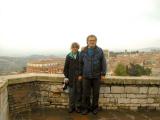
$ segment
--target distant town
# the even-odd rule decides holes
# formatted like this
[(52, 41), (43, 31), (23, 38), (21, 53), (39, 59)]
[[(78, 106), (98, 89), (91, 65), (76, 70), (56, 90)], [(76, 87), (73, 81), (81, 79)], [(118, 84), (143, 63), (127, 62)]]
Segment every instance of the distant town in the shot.
[[(26, 57), (22, 57), (17, 58), (11, 57), (0, 57), (0, 75), (16, 74), (27, 73), (41, 73), (58, 74), (62, 74), (63, 72), (64, 63), (65, 59), (65, 56), (61, 57), (52, 56), (48, 56), (32, 55), (34, 56)], [(154, 76), (160, 76), (160, 50), (152, 49), (154, 50), (146, 51), (128, 51), (126, 50), (119, 52), (110, 51), (106, 49), (105, 48), (104, 53), (106, 58), (107, 66), (107, 75), (110, 76), (120, 75), (122, 74), (117, 74), (117, 70), (119, 65), (127, 67), (125, 69), (129, 66), (134, 65), (138, 65), (144, 68), (145, 69), (146, 68), (150, 70), (150, 73), (147, 75)], [(123, 74), (126, 75), (130, 75), (128, 74)]]

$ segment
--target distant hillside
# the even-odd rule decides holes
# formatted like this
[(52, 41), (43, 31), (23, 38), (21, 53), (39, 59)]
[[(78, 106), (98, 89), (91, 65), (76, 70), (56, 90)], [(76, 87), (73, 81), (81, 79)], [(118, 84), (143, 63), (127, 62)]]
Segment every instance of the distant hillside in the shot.
[(31, 55), (33, 56), (23, 57), (12, 57), (0, 56), (0, 75), (6, 74), (10, 74), (12, 72), (21, 72), (24, 68), (24, 66), (25, 68), (28, 61), (43, 59), (50, 58), (56, 58), (56, 56), (52, 55), (48, 56), (40, 55)]
[(148, 48), (134, 49), (114, 49), (109, 51), (118, 52), (124, 52), (125, 50), (130, 51), (134, 51), (147, 52), (152, 52), (159, 51), (160, 53), (160, 48), (156, 47), (148, 47)]
[(160, 48), (154, 47), (151, 47), (147, 48), (139, 49), (138, 51), (150, 52), (155, 51), (160, 51)]

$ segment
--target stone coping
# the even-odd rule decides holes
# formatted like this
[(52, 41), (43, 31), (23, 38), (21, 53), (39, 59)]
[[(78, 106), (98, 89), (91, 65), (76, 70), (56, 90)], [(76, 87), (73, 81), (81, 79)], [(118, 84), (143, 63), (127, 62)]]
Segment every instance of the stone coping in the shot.
[[(31, 82), (36, 81), (51, 82), (62, 83), (64, 77), (63, 74), (44, 74), (30, 73), (26, 73), (24, 74), (12, 75), (4, 76), (0, 76), (0, 93), (2, 89), (9, 85), (20, 83)], [(103, 82), (102, 80), (102, 84), (115, 85), (155, 85), (160, 86), (160, 77), (145, 77), (147, 76), (138, 77), (118, 76), (106, 76), (106, 78)]]

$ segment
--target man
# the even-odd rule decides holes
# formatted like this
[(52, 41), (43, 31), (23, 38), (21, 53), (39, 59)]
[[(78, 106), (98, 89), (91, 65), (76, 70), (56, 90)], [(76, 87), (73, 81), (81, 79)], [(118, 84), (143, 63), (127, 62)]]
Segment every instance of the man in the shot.
[[(99, 91), (100, 89), (100, 80), (104, 80), (105, 79), (106, 71), (106, 60), (102, 49), (96, 45), (97, 41), (97, 37), (94, 35), (89, 35), (87, 38), (87, 46), (82, 49), (84, 50), (81, 51), (79, 60), (80, 64), (79, 71), (79, 75), (78, 79), (83, 81), (83, 85), (82, 102), (82, 106), (83, 108), (82, 113), (83, 115), (88, 114), (89, 110), (91, 109), (93, 114), (97, 114), (98, 110)], [(90, 103), (91, 99), (90, 101), (91, 96), (93, 97), (92, 99), (92, 103)], [(92, 92), (92, 96), (91, 94)]]

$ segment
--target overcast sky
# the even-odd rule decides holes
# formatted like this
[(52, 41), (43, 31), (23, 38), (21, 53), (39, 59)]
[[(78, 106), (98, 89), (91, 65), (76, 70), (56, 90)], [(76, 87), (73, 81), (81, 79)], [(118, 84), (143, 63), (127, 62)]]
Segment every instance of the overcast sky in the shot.
[(105, 49), (113, 50), (118, 49), (136, 49), (150, 47), (160, 47), (160, 0), (0, 0), (0, 55), (25, 55), (34, 54), (41, 53), (39, 54), (53, 53), (53, 55), (55, 51), (63, 52), (68, 51), (71, 43), (75, 41), (79, 42), (82, 46), (86, 45), (86, 37), (90, 34), (95, 34), (98, 39), (98, 45)]

